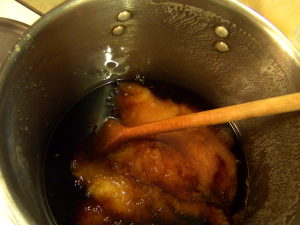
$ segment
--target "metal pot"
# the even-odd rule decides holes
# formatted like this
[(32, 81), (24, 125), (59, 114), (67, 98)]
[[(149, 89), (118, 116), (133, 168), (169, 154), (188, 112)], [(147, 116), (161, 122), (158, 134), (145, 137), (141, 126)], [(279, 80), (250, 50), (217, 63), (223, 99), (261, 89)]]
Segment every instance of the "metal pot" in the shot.
[[(242, 5), (232, 0), (173, 0), (169, 2), (158, 0), (146, 0), (134, 1), (117, 0), (89, 1), (76, 0), (66, 2), (44, 16), (26, 32), (7, 58), (1, 70), (0, 84), (0, 145), (1, 189), (4, 201), (15, 224), (54, 224), (45, 199), (43, 184), (43, 161), (49, 139), (55, 127), (68, 108), (78, 99), (99, 85), (121, 78), (128, 78), (140, 74), (146, 77), (167, 80), (183, 84), (201, 93), (204, 98), (219, 107), (251, 101), (300, 91), (300, 55), (279, 31), (261, 17)], [(236, 122), (247, 157), (249, 168), (249, 194), (247, 206), (245, 210), (244, 224), (297, 224), (300, 220), (299, 188), (300, 184), (299, 162), (300, 158), (300, 114), (296, 112), (287, 114)], [(229, 35), (216, 32), (217, 25), (225, 28)], [(124, 11), (130, 12), (118, 15)]]

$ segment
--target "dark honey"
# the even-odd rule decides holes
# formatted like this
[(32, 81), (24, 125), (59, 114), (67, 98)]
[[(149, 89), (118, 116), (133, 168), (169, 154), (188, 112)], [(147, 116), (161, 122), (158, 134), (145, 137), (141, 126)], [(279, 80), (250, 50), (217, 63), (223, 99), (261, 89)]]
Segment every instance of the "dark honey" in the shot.
[[(71, 172), (73, 153), (77, 146), (81, 144), (83, 140), (89, 139), (93, 139), (94, 135), (108, 117), (118, 117), (118, 112), (114, 110), (114, 97), (116, 93), (119, 82), (113, 82), (100, 87), (85, 96), (76, 103), (65, 115), (57, 127), (50, 141), (45, 161), (44, 179), (46, 196), (52, 214), (57, 224), (77, 224), (75, 219), (79, 208), (89, 197), (86, 192), (82, 180), (74, 178)], [(153, 80), (146, 80), (138, 78), (138, 82), (142, 82), (147, 87), (154, 93), (162, 98), (170, 98), (177, 103), (187, 103), (201, 110), (206, 110), (212, 108), (205, 100), (201, 98), (194, 92), (184, 87), (163, 81)], [(218, 129), (226, 130), (226, 133), (235, 138), (235, 145), (232, 150), (237, 159), (238, 175), (238, 191), (236, 199), (231, 209), (233, 214), (244, 207), (246, 192), (247, 164), (244, 153), (239, 143), (237, 132), (230, 124), (226, 124), (215, 127)], [(195, 223), (199, 224), (202, 221), (191, 221), (191, 225)]]

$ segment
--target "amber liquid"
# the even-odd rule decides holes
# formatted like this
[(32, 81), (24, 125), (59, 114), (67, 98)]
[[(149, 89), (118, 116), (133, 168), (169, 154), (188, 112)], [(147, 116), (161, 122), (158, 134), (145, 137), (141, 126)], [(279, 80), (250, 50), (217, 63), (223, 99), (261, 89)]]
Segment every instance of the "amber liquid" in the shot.
[[(72, 176), (71, 169), (74, 150), (85, 139), (100, 128), (107, 118), (116, 116), (117, 114), (114, 110), (114, 98), (119, 82), (114, 82), (99, 87), (82, 98), (68, 110), (55, 130), (49, 143), (44, 165), (44, 177), (45, 193), (51, 213), (57, 224), (62, 225), (67, 225), (77, 224), (75, 217), (79, 207), (89, 198), (83, 184), (77, 179)], [(143, 84), (160, 97), (163, 98), (170, 98), (177, 103), (187, 103), (194, 106), (199, 109), (204, 110), (213, 108), (195, 92), (187, 88), (169, 82), (154, 80), (142, 80)], [(239, 141), (238, 132), (231, 124), (219, 125), (225, 127), (228, 134), (235, 139), (235, 146), (231, 149), (237, 159), (238, 179), (238, 190), (236, 198), (231, 210), (233, 214), (245, 207), (246, 197), (246, 180), (248, 176), (248, 169), (245, 155)]]

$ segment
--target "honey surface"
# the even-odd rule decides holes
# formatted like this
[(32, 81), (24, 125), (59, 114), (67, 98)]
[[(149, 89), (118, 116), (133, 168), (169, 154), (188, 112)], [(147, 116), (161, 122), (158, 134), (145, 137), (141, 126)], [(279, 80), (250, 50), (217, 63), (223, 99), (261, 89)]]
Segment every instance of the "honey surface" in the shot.
[[(231, 219), (230, 208), (234, 201), (237, 190), (237, 178), (236, 159), (230, 149), (233, 145), (233, 140), (211, 127), (198, 128), (145, 137), (124, 142), (119, 148), (113, 151), (106, 156), (93, 158), (88, 157), (85, 151), (78, 152), (75, 156), (75, 163), (72, 171), (73, 175), (84, 182), (89, 197), (80, 210), (77, 216), (79, 223), (84, 225), (99, 224), (201, 224), (202, 218), (212, 224), (230, 224)], [(197, 109), (186, 104), (178, 104), (169, 99), (162, 99), (154, 94), (147, 88), (137, 83), (123, 83), (119, 86), (116, 98), (116, 106), (122, 125), (130, 126), (196, 112)]]

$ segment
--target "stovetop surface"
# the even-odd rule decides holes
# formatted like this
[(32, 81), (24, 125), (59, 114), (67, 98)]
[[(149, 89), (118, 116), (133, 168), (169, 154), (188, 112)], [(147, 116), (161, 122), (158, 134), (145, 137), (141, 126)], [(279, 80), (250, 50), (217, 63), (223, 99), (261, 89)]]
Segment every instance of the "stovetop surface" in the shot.
[(21, 34), (23, 34), (29, 27), (30, 26), (26, 24), (21, 22), (5, 18), (0, 18), (0, 68), (9, 51), (13, 48), (15, 44), (18, 40)]

